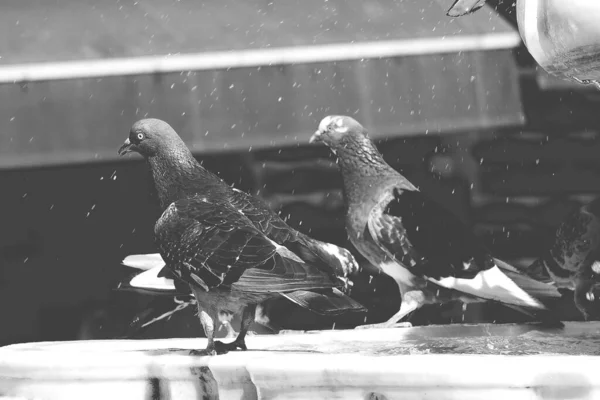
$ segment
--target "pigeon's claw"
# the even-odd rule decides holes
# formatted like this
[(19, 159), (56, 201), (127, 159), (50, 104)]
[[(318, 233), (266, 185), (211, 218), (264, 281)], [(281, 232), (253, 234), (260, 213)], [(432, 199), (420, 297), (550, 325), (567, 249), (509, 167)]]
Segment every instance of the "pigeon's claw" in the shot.
[(230, 343), (224, 343), (219, 341), (215, 341), (214, 344), (217, 354), (225, 354), (230, 351), (235, 351), (238, 349), (244, 351), (248, 350), (244, 340), (236, 340)]
[(214, 356), (218, 354), (220, 354), (214, 349), (216, 348), (209, 349), (211, 348), (206, 348), (208, 349), (198, 350), (191, 350), (189, 354), (191, 356)]

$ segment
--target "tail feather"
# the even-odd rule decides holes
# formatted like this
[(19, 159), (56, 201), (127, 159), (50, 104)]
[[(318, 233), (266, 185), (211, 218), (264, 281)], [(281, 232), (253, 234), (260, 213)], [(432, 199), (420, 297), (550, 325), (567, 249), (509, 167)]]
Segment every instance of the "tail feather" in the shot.
[(151, 254), (142, 254), (130, 255), (126, 257), (122, 260), (122, 264), (129, 267), (138, 269), (147, 270), (157, 267), (161, 267), (165, 265), (164, 261), (159, 253), (155, 253)]
[(238, 291), (258, 293), (290, 292), (295, 291), (309, 290), (330, 289), (342, 284), (330, 278), (327, 273), (304, 262), (293, 253), (284, 247), (280, 246), (272, 258), (259, 267), (246, 269), (237, 281), (230, 286)]
[(564, 328), (564, 323), (554, 316), (550, 311), (546, 310), (536, 310), (526, 309), (522, 307), (511, 305), (506, 304), (504, 305), (536, 320), (541, 322), (545, 328)]
[[(530, 295), (541, 301), (545, 305), (549, 301), (563, 297), (556, 287), (548, 283), (538, 281), (534, 279), (507, 263), (498, 259), (494, 259), (497, 266), (512, 280), (522, 289)], [(550, 328), (561, 328), (565, 325), (559, 320), (547, 309), (528, 309), (514, 305), (506, 304), (505, 305), (521, 313), (529, 316), (536, 320), (541, 321), (544, 326)]]
[(339, 290), (335, 288), (330, 291), (306, 291), (302, 290), (281, 294), (286, 298), (302, 307), (320, 315), (331, 316), (337, 316), (349, 312), (367, 312), (366, 308), (359, 303), (344, 294)]
[(546, 268), (544, 258), (540, 257), (540, 258), (536, 259), (532, 264), (525, 268), (524, 268), (523, 272), (530, 277), (540, 282), (550, 284), (554, 284), (553, 279)]
[(513, 305), (539, 309), (545, 309), (545, 306), (538, 300), (521, 288), (511, 279), (496, 265), (489, 269), (479, 272), (475, 277), (468, 279), (463, 278), (447, 277), (439, 279), (428, 278), (429, 280), (446, 288), (456, 290), (481, 298), (485, 299)]
[(164, 267), (155, 267), (145, 271), (135, 276), (129, 283), (132, 287), (137, 288), (141, 288), (157, 290), (162, 291), (175, 291), (176, 289), (175, 285), (173, 280), (168, 278), (163, 277), (159, 277), (159, 275), (162, 271)]
[[(233, 285), (236, 289), (261, 292), (265, 291), (263, 278), (268, 277), (270, 281), (269, 291), (286, 291), (287, 293), (280, 293), (289, 300), (320, 315), (336, 316), (347, 312), (356, 312), (367, 311), (363, 306), (338, 290), (335, 286), (341, 286), (341, 283), (328, 280), (324, 271), (312, 270), (312, 273), (305, 274), (301, 273), (297, 276), (287, 274), (280, 276), (273, 271), (258, 269), (250, 269), (243, 274), (239, 281)], [(129, 267), (145, 270), (119, 285), (119, 289), (158, 294), (169, 294), (174, 296), (178, 294), (189, 294), (189, 289), (186, 284), (182, 286), (167, 267), (159, 253), (149, 254), (130, 255), (123, 260), (122, 264)], [(276, 260), (285, 264), (300, 264), (295, 268), (306, 263), (286, 247), (278, 245)], [(346, 258), (341, 252), (343, 260), (350, 263), (355, 262), (354, 258)], [(297, 287), (299, 290), (287, 292)], [(310, 287), (312, 291), (305, 290)], [(339, 247), (340, 250), (348, 251)]]
[(149, 270), (138, 273), (127, 277), (118, 284), (117, 290), (124, 291), (132, 291), (143, 294), (172, 296), (187, 295), (191, 293), (188, 285), (164, 273), (165, 267), (156, 267)]
[(494, 259), (497, 266), (511, 279), (522, 289), (529, 294), (537, 299), (542, 300), (549, 298), (559, 298), (562, 296), (556, 287), (547, 283), (541, 282), (534, 279), (525, 274), (516, 268), (499, 259)]

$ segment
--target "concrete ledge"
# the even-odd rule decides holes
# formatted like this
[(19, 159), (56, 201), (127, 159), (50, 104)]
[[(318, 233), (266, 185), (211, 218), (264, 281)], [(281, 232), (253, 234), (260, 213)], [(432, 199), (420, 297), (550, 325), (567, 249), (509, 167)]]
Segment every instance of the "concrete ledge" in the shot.
[(587, 355), (582, 350), (591, 349), (590, 354), (600, 354), (600, 323), (568, 323), (564, 330), (541, 331), (534, 325), (464, 325), (434, 326), (405, 329), (339, 331), (248, 337), (247, 344), (252, 350), (213, 357), (189, 357), (188, 350), (205, 346), (205, 339), (123, 340), (29, 343), (0, 348), (0, 396), (53, 399), (228, 399), (462, 399), (584, 399), (600, 398), (600, 378), (597, 373), (600, 357)]

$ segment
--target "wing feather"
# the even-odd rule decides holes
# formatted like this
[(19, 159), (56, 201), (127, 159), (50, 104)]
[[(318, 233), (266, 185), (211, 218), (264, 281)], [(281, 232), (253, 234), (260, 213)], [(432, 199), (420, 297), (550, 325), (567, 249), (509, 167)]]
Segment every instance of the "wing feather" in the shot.
[(257, 292), (274, 292), (316, 288), (329, 288), (337, 286), (326, 274), (316, 268), (306, 264), (290, 251), (269, 239), (261, 232), (240, 212), (226, 203), (215, 203), (205, 198), (193, 197), (175, 202), (167, 208), (155, 226), (155, 232), (160, 250), (168, 266), (176, 271), (183, 280), (190, 284), (202, 287), (206, 290), (221, 286), (229, 286), (237, 290)]
[(454, 214), (427, 198), (417, 190), (404, 190), (396, 188), (381, 198), (380, 202), (372, 211), (368, 220), (369, 233), (390, 258), (400, 262), (415, 275), (423, 277), (441, 286), (484, 298), (521, 306), (544, 308), (542, 304), (521, 288), (498, 267), (489, 252), (472, 232)]

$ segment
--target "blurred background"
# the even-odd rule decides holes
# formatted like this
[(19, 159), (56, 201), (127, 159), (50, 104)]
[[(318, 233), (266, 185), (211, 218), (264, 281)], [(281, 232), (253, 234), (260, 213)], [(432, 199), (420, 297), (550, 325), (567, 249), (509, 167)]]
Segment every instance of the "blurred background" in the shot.
[[(517, 33), (512, 1), (491, 0), (480, 12), (456, 20), (445, 16), (450, 0), (203, 0), (3, 0), (0, 9), (0, 346), (18, 342), (119, 337), (137, 312), (172, 305), (172, 298), (114, 291), (118, 283), (134, 271), (119, 264), (125, 255), (154, 252), (153, 226), (159, 212), (144, 163), (138, 155), (119, 160), (116, 153), (134, 121), (146, 117), (163, 118), (177, 130), (205, 166), (236, 187), (262, 196), (296, 228), (317, 238), (348, 247), (358, 256), (346, 239), (341, 198), (341, 178), (326, 148), (306, 143), (323, 116), (330, 114), (349, 114), (369, 128), (388, 162), (471, 225), (498, 257), (524, 267), (552, 242), (554, 230), (569, 210), (598, 196), (599, 163), (600, 95), (595, 89), (555, 80), (536, 67)], [(396, 312), (398, 290), (391, 278), (362, 276), (355, 282), (352, 295), (372, 308), (368, 322), (382, 321)], [(413, 324), (510, 319), (500, 307), (486, 305), (464, 312), (460, 303), (424, 308), (413, 315)], [(140, 337), (196, 336), (202, 334), (193, 306), (141, 333)], [(290, 329), (332, 328), (331, 324), (283, 302), (273, 302), (268, 309), (279, 327)], [(338, 327), (360, 324), (362, 320), (341, 320)]]

